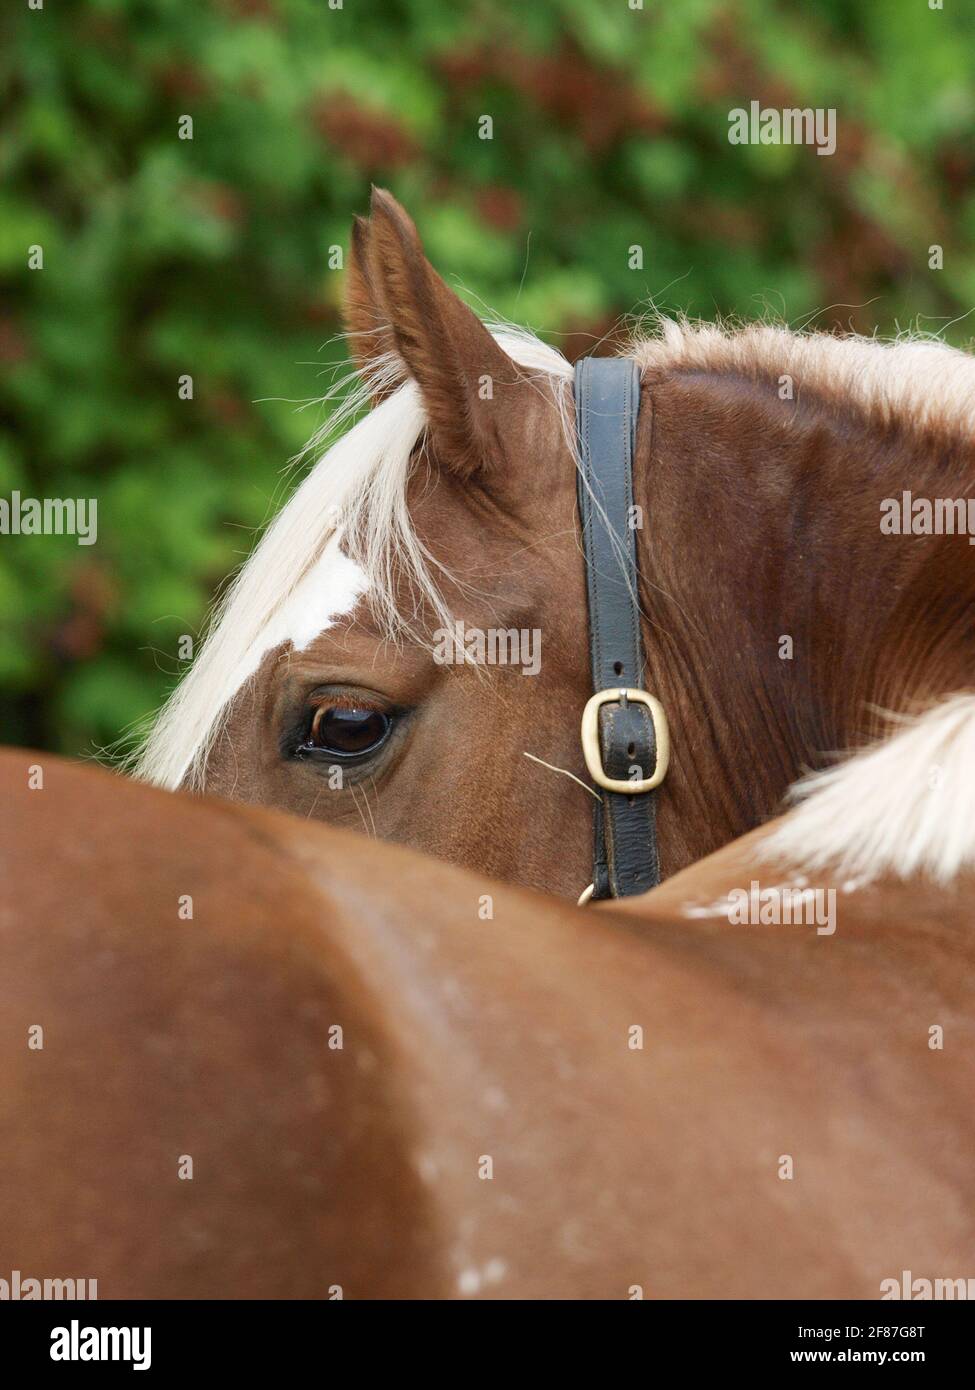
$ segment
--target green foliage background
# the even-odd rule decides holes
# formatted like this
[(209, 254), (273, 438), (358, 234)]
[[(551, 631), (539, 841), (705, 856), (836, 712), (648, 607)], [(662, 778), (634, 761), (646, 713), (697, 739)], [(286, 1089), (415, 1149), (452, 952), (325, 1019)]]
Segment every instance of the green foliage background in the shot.
[[(530, 324), (576, 356), (643, 300), (698, 315), (779, 313), (791, 322), (886, 333), (914, 324), (966, 343), (975, 299), (974, 7), (948, 0), (940, 11), (923, 0), (643, 0), (520, 0), (284, 0), (46, 0), (39, 11), (18, 0), (7, 7), (0, 61), (3, 124), (0, 140), (0, 495), (98, 497), (99, 543), (86, 549), (68, 537), (0, 537), (0, 731), (4, 740), (84, 753), (109, 742), (155, 707), (176, 675), (178, 634), (199, 632), (209, 601), (281, 496), (283, 467), (322, 418), (294, 404), (323, 394), (323, 373), (343, 356), (338, 334), (342, 272), (329, 268), (330, 247), (345, 246), (352, 212), (366, 210), (371, 181), (389, 186), (414, 215), (437, 268), (505, 316)], [(729, 146), (728, 111), (755, 99), (769, 106), (836, 107), (839, 147), (831, 159), (802, 147)], [(627, 248), (644, 245), (645, 270), (628, 270)], [(944, 270), (928, 269), (930, 244), (944, 245)], [(177, 378), (193, 375), (194, 400), (178, 399)], [(494, 117), (494, 140), (477, 139), (480, 115)], [(29, 246), (43, 246), (44, 270), (27, 269)], [(193, 140), (176, 138), (180, 116), (193, 116)]]

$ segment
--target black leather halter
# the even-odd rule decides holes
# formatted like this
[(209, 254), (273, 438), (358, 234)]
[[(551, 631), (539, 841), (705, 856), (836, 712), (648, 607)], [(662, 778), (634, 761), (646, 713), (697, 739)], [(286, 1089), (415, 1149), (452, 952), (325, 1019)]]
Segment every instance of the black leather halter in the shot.
[(662, 705), (643, 689), (644, 663), (639, 610), (636, 536), (637, 517), (633, 489), (633, 459), (640, 400), (640, 372), (630, 359), (589, 357), (576, 363), (575, 378), (579, 510), (587, 579), (593, 694), (582, 717), (581, 740), (588, 771), (602, 793), (594, 811), (593, 885), (579, 901), (627, 896), (647, 891), (660, 881), (656, 834), (655, 788), (665, 778), (669, 756), (669, 733)]

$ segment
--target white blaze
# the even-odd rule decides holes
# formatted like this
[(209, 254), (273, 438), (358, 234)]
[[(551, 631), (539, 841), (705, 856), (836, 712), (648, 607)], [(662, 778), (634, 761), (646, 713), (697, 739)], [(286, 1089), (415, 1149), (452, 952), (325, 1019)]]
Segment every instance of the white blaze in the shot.
[(319, 557), (265, 627), (259, 639), (248, 652), (246, 669), (241, 673), (241, 683), (258, 668), (265, 653), (289, 641), (295, 650), (304, 652), (319, 635), (350, 615), (356, 604), (368, 589), (367, 576), (361, 567), (345, 555), (336, 536), (329, 540)]

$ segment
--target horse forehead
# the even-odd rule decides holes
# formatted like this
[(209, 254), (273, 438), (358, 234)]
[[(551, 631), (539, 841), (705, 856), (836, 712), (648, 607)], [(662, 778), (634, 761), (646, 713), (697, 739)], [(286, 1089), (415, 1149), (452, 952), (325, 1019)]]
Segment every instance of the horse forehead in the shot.
[(368, 578), (360, 565), (346, 555), (336, 539), (328, 543), (263, 628), (249, 652), (245, 677), (257, 670), (269, 652), (290, 647), (296, 653), (306, 652), (317, 639), (330, 630), (347, 623), (354, 613), (362, 608), (369, 591)]
[(288, 640), (296, 651), (303, 651), (323, 632), (350, 618), (369, 591), (369, 581), (362, 567), (344, 552), (337, 539), (324, 547), (321, 555), (302, 578), (277, 615), (271, 626), (279, 625), (274, 646)]

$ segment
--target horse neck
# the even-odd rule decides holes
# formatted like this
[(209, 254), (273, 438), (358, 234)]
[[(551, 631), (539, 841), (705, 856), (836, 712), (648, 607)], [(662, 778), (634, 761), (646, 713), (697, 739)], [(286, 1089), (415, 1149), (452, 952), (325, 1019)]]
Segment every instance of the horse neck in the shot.
[(645, 521), (639, 539), (648, 687), (665, 701), (672, 727), (673, 757), (658, 816), (664, 872), (671, 872), (759, 824), (776, 811), (790, 782), (837, 751), (858, 747), (881, 731), (880, 709), (897, 711), (971, 684), (971, 647), (975, 606), (975, 551), (962, 536), (890, 536), (880, 532), (881, 500), (911, 488), (916, 496), (961, 497), (970, 491), (974, 472), (971, 448), (916, 436), (892, 425), (882, 432), (846, 406), (801, 395), (794, 401), (779, 400), (774, 383), (689, 371), (649, 380), (641, 420), (637, 470)]

